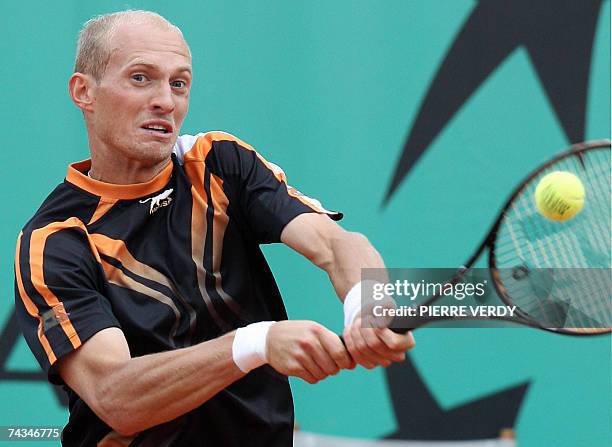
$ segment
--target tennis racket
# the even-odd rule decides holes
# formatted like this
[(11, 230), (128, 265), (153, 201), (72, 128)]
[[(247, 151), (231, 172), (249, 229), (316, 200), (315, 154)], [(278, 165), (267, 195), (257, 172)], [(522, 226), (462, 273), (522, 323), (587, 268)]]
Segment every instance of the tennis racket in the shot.
[[(389, 326), (396, 332), (404, 333), (432, 322), (451, 320), (502, 320), (567, 335), (593, 335), (609, 333), (612, 325), (611, 264), (611, 156), (609, 139), (576, 144), (533, 171), (511, 194), (482, 243), (468, 260), (446, 283), (452, 285), (461, 282), (481, 256), (488, 254), (488, 271), (499, 306), (516, 306), (513, 316), (431, 316), (403, 318), (395, 317)], [(570, 171), (581, 180), (585, 189), (584, 207), (578, 215), (568, 221), (550, 221), (540, 214), (535, 206), (534, 193), (540, 179), (554, 171)], [(432, 306), (443, 300), (439, 293), (420, 300), (418, 306)]]

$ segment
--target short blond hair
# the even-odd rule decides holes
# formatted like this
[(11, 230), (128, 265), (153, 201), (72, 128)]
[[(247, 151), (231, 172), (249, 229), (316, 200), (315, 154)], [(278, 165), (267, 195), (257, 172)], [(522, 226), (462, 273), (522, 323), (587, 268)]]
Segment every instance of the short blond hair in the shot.
[(118, 24), (129, 23), (136, 24), (153, 22), (163, 24), (177, 31), (182, 36), (181, 30), (162, 16), (154, 12), (142, 10), (126, 10), (97, 16), (87, 21), (79, 33), (77, 45), (74, 72), (88, 74), (98, 81), (103, 77), (112, 52), (111, 41)]

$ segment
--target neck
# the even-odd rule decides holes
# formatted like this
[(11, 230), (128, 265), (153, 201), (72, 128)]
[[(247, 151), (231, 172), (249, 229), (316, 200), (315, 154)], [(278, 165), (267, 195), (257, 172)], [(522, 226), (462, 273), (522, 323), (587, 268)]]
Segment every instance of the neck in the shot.
[(90, 140), (91, 168), (88, 175), (95, 180), (106, 183), (122, 185), (144, 183), (148, 182), (160, 173), (170, 162), (171, 149), (166, 149), (158, 147), (140, 149), (129, 152), (120, 148), (109, 148), (105, 145)]
[(152, 165), (144, 165), (138, 162), (126, 163), (119, 167), (119, 163), (114, 163), (108, 164), (103, 162), (92, 153), (91, 156), (91, 168), (88, 173), (88, 176), (95, 180), (112, 184), (132, 184), (145, 183), (151, 180), (161, 172), (171, 160), (168, 158)]

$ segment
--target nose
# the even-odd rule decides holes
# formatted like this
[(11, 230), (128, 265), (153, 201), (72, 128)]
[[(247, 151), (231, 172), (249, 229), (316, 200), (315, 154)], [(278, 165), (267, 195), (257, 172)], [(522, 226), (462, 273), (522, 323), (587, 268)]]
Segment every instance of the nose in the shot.
[(155, 90), (150, 103), (151, 108), (155, 111), (165, 113), (170, 113), (174, 111), (175, 105), (174, 98), (171, 86), (167, 83), (163, 83), (166, 85), (161, 85)]

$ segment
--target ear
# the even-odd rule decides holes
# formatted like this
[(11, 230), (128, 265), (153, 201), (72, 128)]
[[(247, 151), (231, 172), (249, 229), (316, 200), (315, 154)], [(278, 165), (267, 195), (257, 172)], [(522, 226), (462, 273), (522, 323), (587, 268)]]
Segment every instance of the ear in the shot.
[(94, 100), (94, 96), (95, 82), (91, 76), (81, 73), (73, 73), (69, 80), (69, 95), (77, 107), (78, 107), (84, 112), (93, 110), (92, 107)]

